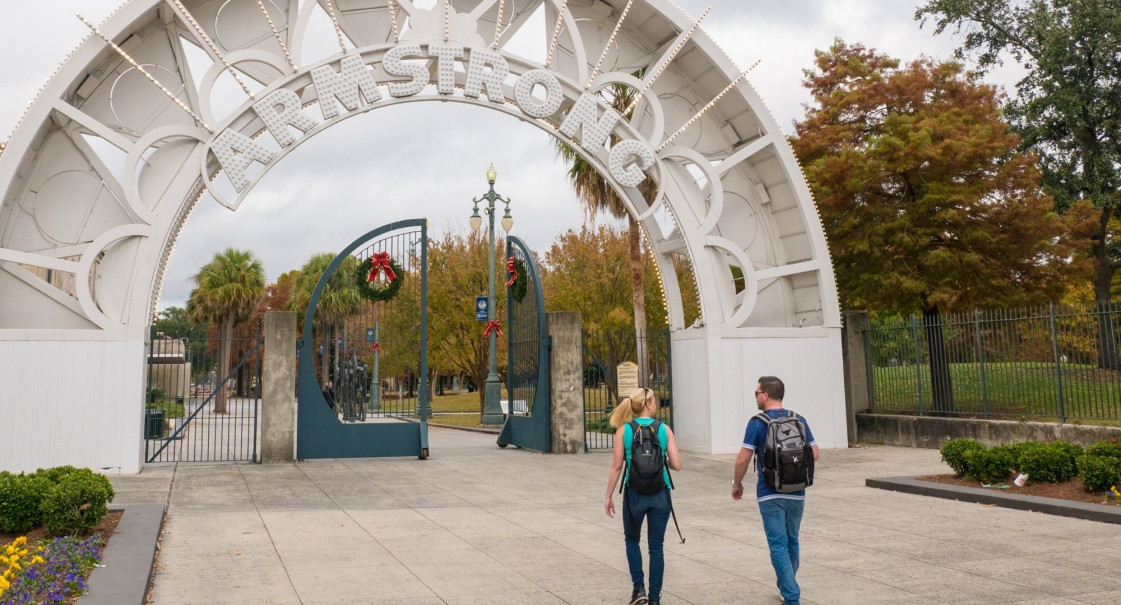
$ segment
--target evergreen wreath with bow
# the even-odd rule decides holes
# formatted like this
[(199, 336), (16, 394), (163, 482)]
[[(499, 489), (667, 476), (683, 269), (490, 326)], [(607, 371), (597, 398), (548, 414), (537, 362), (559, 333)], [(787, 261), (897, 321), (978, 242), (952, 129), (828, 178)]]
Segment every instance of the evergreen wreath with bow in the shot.
[(527, 286), (528, 276), (525, 265), (523, 260), (512, 256), (507, 259), (507, 269), (509, 279), (506, 284), (509, 289), (509, 293), (515, 302), (521, 303), (527, 293)]
[[(374, 254), (360, 263), (355, 271), (355, 279), (356, 285), (362, 297), (373, 302), (382, 302), (389, 301), (396, 297), (404, 281), (404, 271), (400, 265), (385, 252)], [(386, 274), (386, 281), (382, 282), (376, 278), (382, 273)]]

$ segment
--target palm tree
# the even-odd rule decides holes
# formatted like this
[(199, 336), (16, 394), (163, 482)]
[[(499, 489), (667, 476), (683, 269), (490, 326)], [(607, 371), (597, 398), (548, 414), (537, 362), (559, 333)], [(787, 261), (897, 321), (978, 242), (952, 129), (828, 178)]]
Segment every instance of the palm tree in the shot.
[[(265, 273), (262, 263), (249, 250), (238, 250), (231, 247), (220, 253), (216, 253), (212, 260), (201, 267), (191, 279), (196, 285), (187, 302), (187, 314), (190, 321), (203, 325), (217, 325), (220, 342), (217, 379), (220, 385), (230, 368), (231, 342), (235, 325), (249, 319), (265, 292)], [(219, 388), (215, 400), (215, 413), (227, 413), (227, 393), (225, 388)]]
[[(337, 332), (341, 324), (345, 331), (345, 319), (362, 308), (364, 301), (357, 286), (354, 282), (354, 275), (360, 260), (352, 256), (347, 256), (328, 280), (316, 307), (316, 318), (321, 341), (330, 338), (332, 329)], [(306, 314), (314, 289), (335, 257), (337, 253), (320, 253), (309, 258), (297, 273), (288, 304), (289, 309), (302, 315)], [(329, 344), (321, 358), (321, 379), (324, 384), (331, 379), (330, 368), (330, 355)], [(333, 341), (336, 347), (335, 358), (339, 360), (338, 341), (337, 333)]]
[[(646, 337), (647, 325), (645, 310), (644, 277), (642, 253), (641, 228), (637, 221), (628, 211), (626, 204), (608, 184), (607, 180), (583, 157), (571, 146), (557, 137), (555, 143), (557, 154), (569, 165), (568, 175), (574, 191), (583, 204), (588, 217), (593, 220), (598, 212), (603, 211), (618, 219), (626, 218), (628, 223), (628, 238), (632, 284), (633, 310), (640, 380), (644, 385), (648, 371), (648, 361)], [(636, 91), (625, 84), (615, 83), (605, 88), (601, 93), (613, 108), (629, 120), (634, 112), (623, 114), (636, 96)], [(648, 204), (652, 204), (657, 188), (651, 179), (645, 179), (639, 186), (639, 190)], [(611, 134), (611, 145), (619, 142), (619, 137)], [(631, 74), (640, 79), (644, 73), (644, 69)]]

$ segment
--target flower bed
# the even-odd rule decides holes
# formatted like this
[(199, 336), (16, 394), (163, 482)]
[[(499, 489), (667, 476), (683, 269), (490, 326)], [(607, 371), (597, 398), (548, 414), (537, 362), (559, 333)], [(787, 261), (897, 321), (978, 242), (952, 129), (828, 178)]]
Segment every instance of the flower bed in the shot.
[(63, 604), (81, 595), (86, 591), (86, 577), (100, 560), (101, 552), (105, 542), (101, 535), (93, 535), (85, 538), (68, 536), (44, 539), (29, 544), (26, 537), (20, 537), (0, 549), (0, 569), (5, 569), (0, 576), (0, 603), (6, 605), (29, 604)]

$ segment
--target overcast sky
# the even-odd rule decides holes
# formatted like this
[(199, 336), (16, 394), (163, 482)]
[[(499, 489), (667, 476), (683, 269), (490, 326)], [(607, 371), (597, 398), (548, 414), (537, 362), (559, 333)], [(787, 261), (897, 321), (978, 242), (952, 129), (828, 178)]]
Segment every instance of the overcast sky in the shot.
[[(206, 198), (183, 229), (168, 271), (160, 307), (183, 305), (190, 291), (189, 276), (218, 251), (230, 246), (251, 249), (263, 260), (270, 281), (301, 264), (314, 253), (339, 250), (359, 235), (388, 221), (426, 216), (436, 236), (447, 229), (466, 229), (472, 198), (486, 192), (485, 169), (493, 161), (499, 172), (496, 190), (513, 199), (514, 232), (539, 251), (547, 248), (557, 234), (580, 227), (584, 217), (566, 182), (563, 164), (554, 157), (549, 137), (540, 130), (497, 112), (456, 104), (413, 103), (375, 111), (346, 121), (344, 127), (330, 128), (299, 147), (253, 189), (236, 214)], [(912, 19), (916, 3), (909, 0), (788, 0), (784, 2), (749, 0), (676, 0), (678, 5), (695, 19), (710, 4), (713, 10), (702, 26), (742, 69), (761, 59), (749, 78), (787, 134), (809, 100), (801, 85), (802, 70), (811, 66), (815, 49), (827, 48), (836, 37), (873, 47), (905, 61), (924, 55), (949, 59), (956, 42), (949, 34), (935, 37), (929, 25), (923, 29)], [(117, 0), (6, 1), (0, 4), (0, 67), (0, 136), (6, 138), (21, 111), (53, 69), (88, 31), (73, 14), (78, 11), (97, 24), (121, 2)], [(1011, 88), (1017, 72), (1009, 68), (991, 75), (989, 80)], [(434, 0), (417, 0), (420, 7)]]

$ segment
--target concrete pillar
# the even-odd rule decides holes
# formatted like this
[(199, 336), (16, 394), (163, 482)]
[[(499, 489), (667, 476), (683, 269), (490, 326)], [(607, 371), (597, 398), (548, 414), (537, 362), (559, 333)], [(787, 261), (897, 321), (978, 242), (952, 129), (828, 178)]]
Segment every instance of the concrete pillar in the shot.
[(551, 453), (562, 454), (585, 453), (582, 334), (581, 315), (577, 312), (547, 313), (547, 324), (551, 342), (550, 362), (551, 388)]
[(263, 389), (261, 407), (261, 459), (262, 463), (292, 462), (295, 458), (296, 414), (297, 410), (295, 393), (297, 368), (295, 347), (297, 338), (296, 323), (296, 313), (271, 311), (265, 314), (264, 333), (264, 357), (262, 371)]
[(870, 410), (872, 372), (870, 356), (870, 344), (867, 340), (870, 327), (868, 315), (866, 311), (846, 311), (843, 315), (842, 348), (848, 439), (850, 444), (859, 443), (855, 415)]

